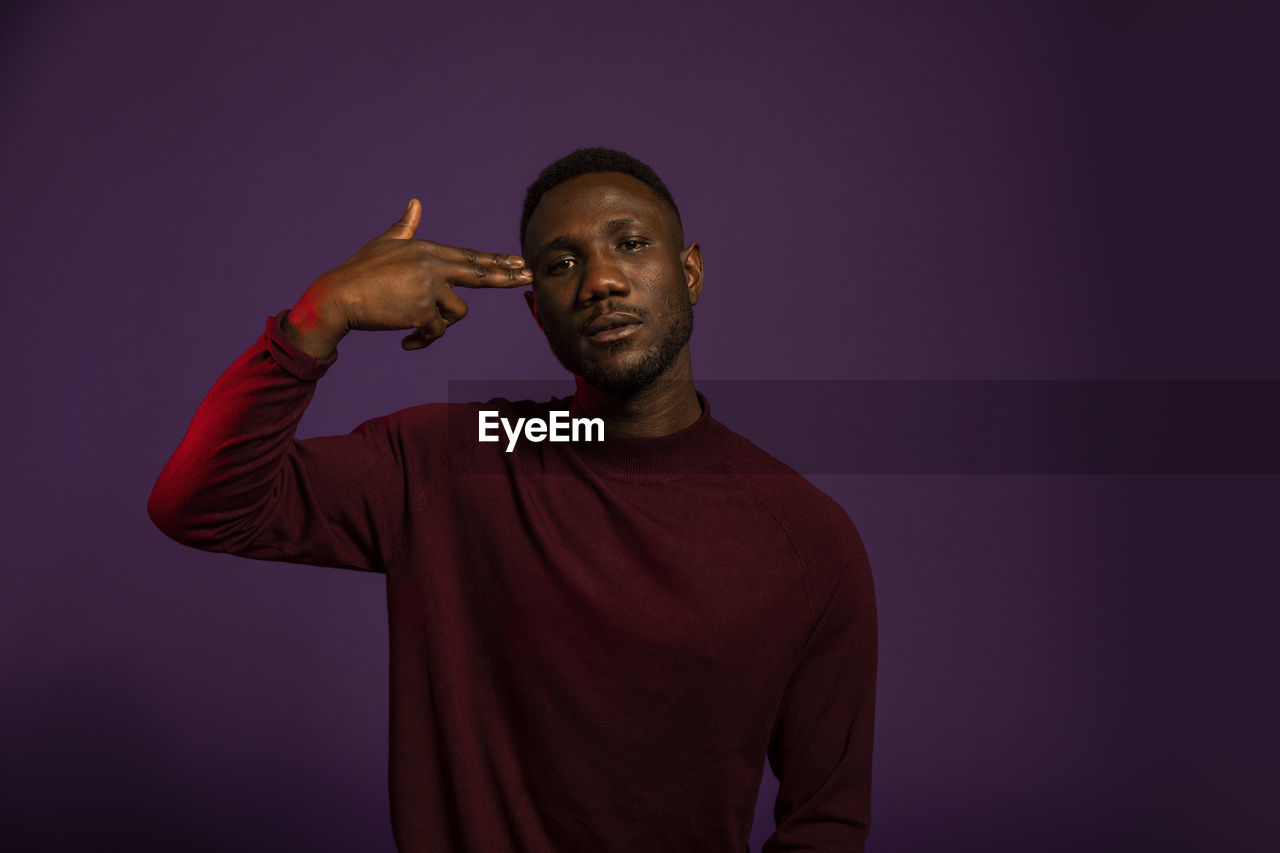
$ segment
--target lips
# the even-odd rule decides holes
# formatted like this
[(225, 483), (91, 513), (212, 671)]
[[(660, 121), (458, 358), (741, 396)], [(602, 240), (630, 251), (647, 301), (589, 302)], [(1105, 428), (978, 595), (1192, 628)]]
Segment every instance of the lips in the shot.
[(642, 322), (637, 316), (624, 312), (611, 312), (600, 316), (592, 320), (583, 327), (582, 334), (594, 342), (607, 342), (620, 339), (633, 333)]

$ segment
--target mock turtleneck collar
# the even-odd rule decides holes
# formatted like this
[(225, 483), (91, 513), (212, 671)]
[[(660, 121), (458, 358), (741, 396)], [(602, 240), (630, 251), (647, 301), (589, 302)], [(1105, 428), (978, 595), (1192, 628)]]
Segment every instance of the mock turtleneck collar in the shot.
[[(698, 419), (679, 431), (660, 437), (638, 437), (607, 430), (603, 442), (579, 442), (573, 445), (573, 453), (594, 469), (602, 474), (625, 477), (662, 478), (682, 476), (711, 468), (723, 453), (729, 431), (711, 416), (710, 404), (699, 391), (698, 397), (702, 410)], [(570, 410), (577, 416), (581, 414), (574, 399)]]

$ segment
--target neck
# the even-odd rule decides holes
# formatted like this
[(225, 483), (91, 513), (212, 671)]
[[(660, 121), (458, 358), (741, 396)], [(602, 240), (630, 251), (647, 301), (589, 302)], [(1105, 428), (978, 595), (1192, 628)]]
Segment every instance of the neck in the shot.
[(630, 394), (619, 394), (603, 391), (588, 384), (580, 377), (576, 377), (575, 405), (586, 417), (601, 417), (604, 421), (606, 429), (635, 437), (656, 437), (668, 435), (683, 429), (694, 423), (703, 413), (693, 385), (691, 368), (687, 349), (668, 371), (644, 388)]

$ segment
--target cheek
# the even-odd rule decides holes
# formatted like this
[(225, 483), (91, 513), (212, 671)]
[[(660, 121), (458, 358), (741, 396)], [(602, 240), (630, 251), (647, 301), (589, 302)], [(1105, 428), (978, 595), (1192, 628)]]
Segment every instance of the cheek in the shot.
[(554, 307), (551, 303), (547, 289), (543, 287), (535, 291), (534, 296), (534, 304), (538, 316), (541, 322), (546, 323), (548, 319), (554, 316)]
[(668, 313), (674, 310), (680, 310), (685, 303), (690, 300), (683, 273), (666, 269), (660, 273), (645, 280), (644, 285), (646, 292), (652, 294), (651, 298), (658, 308)]
[(544, 291), (535, 298), (540, 325), (546, 330), (560, 330), (568, 325), (571, 313), (561, 301), (557, 298), (557, 294)]

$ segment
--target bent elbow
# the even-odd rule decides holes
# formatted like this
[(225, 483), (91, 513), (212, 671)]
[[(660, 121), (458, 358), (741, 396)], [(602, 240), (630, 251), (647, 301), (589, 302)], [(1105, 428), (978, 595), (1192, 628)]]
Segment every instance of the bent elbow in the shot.
[(181, 544), (198, 547), (192, 535), (192, 524), (186, 509), (190, 502), (174, 487), (173, 479), (166, 470), (157, 480), (150, 494), (147, 504), (147, 513), (157, 528), (167, 536)]
[(222, 528), (226, 525), (225, 514), (217, 511), (216, 506), (220, 501), (206, 488), (202, 488), (200, 480), (167, 466), (154, 485), (147, 504), (148, 515), (159, 530), (179, 544), (204, 550), (224, 550), (219, 544), (224, 535)]
[(183, 475), (166, 468), (154, 485), (147, 504), (148, 515), (159, 530), (179, 544), (211, 552), (239, 553), (246, 550), (258, 534), (263, 507), (243, 502), (242, 497), (229, 492), (216, 480), (211, 484), (206, 476)]

